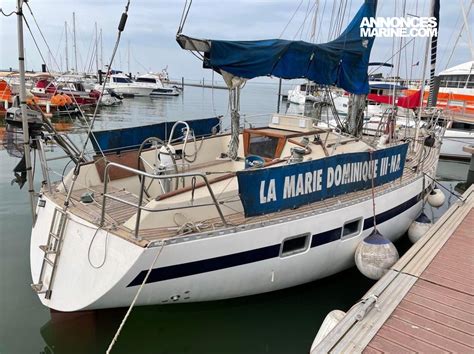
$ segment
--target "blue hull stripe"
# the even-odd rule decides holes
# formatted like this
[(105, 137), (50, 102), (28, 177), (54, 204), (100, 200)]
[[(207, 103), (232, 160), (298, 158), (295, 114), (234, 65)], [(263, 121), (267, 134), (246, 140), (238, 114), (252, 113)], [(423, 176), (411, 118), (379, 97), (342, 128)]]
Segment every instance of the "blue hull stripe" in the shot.
[[(196, 261), (180, 264), (152, 269), (146, 283), (151, 283), (204, 273), (247, 264), (274, 258), (279, 256), (281, 243), (273, 245), (228, 255)], [(422, 196), (418, 195), (399, 205), (376, 216), (377, 224), (381, 224), (415, 206)], [(311, 248), (323, 245), (340, 239), (342, 228), (338, 228), (312, 235)], [(127, 287), (137, 286), (142, 283), (147, 271), (143, 270), (137, 275)], [(371, 217), (364, 220), (363, 230), (365, 230), (373, 227), (373, 218)]]

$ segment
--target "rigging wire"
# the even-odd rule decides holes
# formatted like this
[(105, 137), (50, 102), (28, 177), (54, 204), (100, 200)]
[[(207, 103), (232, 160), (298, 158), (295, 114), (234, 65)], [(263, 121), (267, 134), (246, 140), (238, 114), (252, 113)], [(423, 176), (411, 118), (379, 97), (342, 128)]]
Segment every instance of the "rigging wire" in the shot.
[[(97, 117), (98, 108), (102, 98), (104, 92), (108, 77), (110, 76), (110, 70), (108, 70), (102, 86), (101, 95), (97, 101), (90, 125), (89, 126), (88, 132), (81, 151), (78, 161), (83, 159), (89, 140), (91, 136), (96, 139), (92, 131), (95, 121)], [(125, 10), (122, 14), (118, 28), (118, 32), (116, 41), (109, 63), (109, 68), (111, 68), (114, 59), (120, 42), (122, 31), (123, 33), (128, 16), (128, 11), (130, 3), (130, 0), (127, 0), (127, 3), (125, 7)], [(80, 163), (77, 162), (75, 166), (70, 188), (64, 203), (64, 210), (66, 210), (72, 195), (72, 191), (74, 188), (75, 181), (76, 181), (79, 174)], [(98, 146), (103, 158), (106, 160), (106, 157), (99, 144)]]
[(341, 34), (342, 30), (345, 20), (347, 5), (347, 0), (345, 0), (343, 3), (343, 8), (341, 12), (343, 13), (340, 16), (339, 27), (336, 35), (338, 36)]
[(373, 151), (371, 150), (369, 151), (370, 161), (371, 166), (372, 164), (371, 183), (372, 205), (373, 211), (373, 222), (374, 230), (377, 230), (376, 217), (376, 212), (375, 193), (375, 184), (374, 180), (375, 168), (375, 164), (373, 160)]
[(192, 0), (189, 1), (189, 6), (188, 4), (188, 0), (186, 0), (183, 10), (178, 28), (177, 34), (181, 34), (184, 27), (186, 21), (192, 4)]
[[(409, 81), (410, 83), (413, 79), (413, 69), (414, 65), (413, 60), (414, 62), (415, 51), (416, 37), (414, 37), (414, 39), (412, 49), (412, 54), (410, 66), (410, 72)], [(418, 0), (416, 0), (415, 7), (415, 16), (417, 16), (418, 12)]]
[(282, 39), (281, 38), (285, 32), (289, 25), (292, 21), (299, 9), (303, 3), (304, 0), (300, 0), (300, 2), (297, 7), (293, 14), (292, 15), (282, 31), (279, 36), (278, 39)]
[(59, 40), (57, 49), (55, 55), (54, 54), (53, 58), (59, 56), (60, 58), (60, 71), (63, 72), (62, 59), (62, 58), (59, 52), (60, 52), (63, 39), (64, 33), (64, 31), (61, 31), (61, 35)]
[(330, 21), (329, 27), (328, 28), (327, 41), (330, 41), (331, 39), (331, 35), (333, 24), (335, 17), (335, 12), (336, 2), (333, 2), (332, 7)]
[[(300, 25), (299, 29), (298, 29), (293, 38), (294, 41), (298, 35), (299, 32), (300, 34), (300, 40), (301, 38), (305, 24), (306, 21), (309, 15), (309, 13), (311, 13), (315, 7), (317, 3), (314, 3), (310, 10), (308, 11), (307, 11), (303, 22), (302, 25)], [(301, 30), (301, 34), (300, 32)]]
[[(22, 15), (23, 19), (32, 38), (41, 58), (42, 58), (43, 62), (46, 62), (42, 52), (38, 44), (29, 24), (24, 14)], [(85, 123), (89, 126), (88, 121), (78, 103), (75, 96), (73, 95), (72, 94), (72, 98), (79, 112)], [(84, 154), (78, 158), (78, 161), (82, 161), (83, 157), (84, 159)], [(93, 137), (100, 149), (100, 147), (95, 136), (94, 134)], [(48, 73), (52, 76), (50, 69), (48, 67)], [(47, 43), (46, 40), (43, 36), (43, 39), (47, 45)], [(97, 106), (100, 102), (100, 100), (97, 100)], [(92, 126), (88, 128), (92, 129)], [(87, 144), (87, 140), (86, 138), (86, 143), (84, 144)], [(101, 151), (103, 156), (104, 155), (102, 151)], [(103, 94), (103, 90), (101, 94), (102, 95)], [(30, 12), (32, 12), (31, 10), (30, 8)], [(49, 44), (48, 46), (49, 49)]]
[[(397, 51), (389, 58), (376, 67), (367, 74), (370, 75), (372, 74), (381, 67), (385, 65), (383, 64), (386, 64), (397, 55), (399, 51)], [(400, 49), (401, 50), (402, 50), (407, 46), (413, 41), (414, 41), (415, 37), (413, 38), (402, 46)]]
[[(301, 30), (300, 35), (300, 40), (302, 39), (304, 30), (305, 29), (306, 21), (308, 18), (310, 11), (309, 6), (310, 8), (310, 0), (308, 0), (307, 7), (306, 6), (305, 16), (299, 31)], [(298, 34), (295, 34), (295, 38), (297, 35)], [(314, 7), (315, 3), (316, 5), (316, 1), (313, 6)]]
[[(60, 67), (57, 62), (53, 54), (49, 45), (46, 40), (44, 35), (30, 7), (28, 2), (25, 1), (24, 3), (26, 4), (29, 11), (43, 40), (47, 48), (49, 53), (54, 61), (54, 63), (58, 69), (59, 71), (60, 69)], [(26, 23), (26, 19), (25, 16), (23, 13), (23, 17), (25, 20)], [(46, 63), (46, 62), (43, 58), (43, 62)]]
[[(113, 347), (117, 341), (120, 334), (139, 296), (146, 283), (151, 272), (155, 264), (163, 250), (167, 241), (163, 241), (151, 264), (138, 290), (121, 323), (106, 352), (106, 354), (109, 354), (113, 348)], [(146, 248), (149, 249), (149, 247)]]
[(323, 8), (321, 14), (321, 18), (319, 23), (319, 27), (317, 33), (316, 38), (314, 42), (316, 43), (320, 40), (319, 39), (321, 33), (321, 29), (324, 17), (325, 10), (327, 2), (327, 0), (324, 0)]

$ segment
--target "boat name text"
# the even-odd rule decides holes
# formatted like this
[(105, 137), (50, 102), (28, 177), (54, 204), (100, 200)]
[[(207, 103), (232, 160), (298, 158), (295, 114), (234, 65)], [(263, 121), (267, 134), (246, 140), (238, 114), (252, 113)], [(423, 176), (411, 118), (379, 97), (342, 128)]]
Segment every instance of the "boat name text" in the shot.
[(401, 169), (401, 155), (397, 154), (390, 157), (384, 157), (370, 161), (364, 161), (339, 164), (322, 169), (284, 176), (283, 190), (277, 193), (275, 178), (260, 181), (259, 204), (264, 204), (268, 202), (276, 202), (279, 198), (286, 199), (300, 196), (322, 191), (324, 182), (326, 189), (363, 181), (366, 182), (389, 173), (395, 173)]

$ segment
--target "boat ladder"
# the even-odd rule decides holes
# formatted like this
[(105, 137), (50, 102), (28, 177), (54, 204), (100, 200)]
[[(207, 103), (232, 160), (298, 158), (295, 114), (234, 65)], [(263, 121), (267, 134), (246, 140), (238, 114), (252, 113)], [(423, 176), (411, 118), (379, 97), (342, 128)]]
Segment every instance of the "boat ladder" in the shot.
[[(56, 268), (60, 253), (63, 236), (67, 220), (67, 213), (59, 208), (55, 208), (49, 233), (47, 243), (46, 245), (40, 245), (39, 247), (44, 253), (39, 279), (37, 283), (31, 285), (34, 291), (38, 294), (45, 294), (45, 299), (51, 299), (52, 289)], [(49, 265), (50, 271), (46, 272)]]

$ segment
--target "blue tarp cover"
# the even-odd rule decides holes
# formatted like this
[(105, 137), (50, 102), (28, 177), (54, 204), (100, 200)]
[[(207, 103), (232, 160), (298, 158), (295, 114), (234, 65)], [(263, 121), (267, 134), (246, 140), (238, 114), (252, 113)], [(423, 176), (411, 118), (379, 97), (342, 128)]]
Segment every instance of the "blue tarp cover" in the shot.
[(366, 0), (346, 29), (338, 38), (328, 43), (318, 44), (296, 41), (277, 39), (250, 41), (234, 41), (210, 40), (211, 46), (210, 51), (207, 55), (204, 65), (217, 70), (223, 70), (236, 76), (249, 79), (260, 76), (274, 76), (286, 79), (306, 78), (320, 84), (337, 86), (355, 94), (365, 94), (369, 92), (368, 75), (367, 71), (370, 53), (373, 43), (374, 37), (360, 37), (360, 27), (363, 17), (375, 17), (377, 0)]

